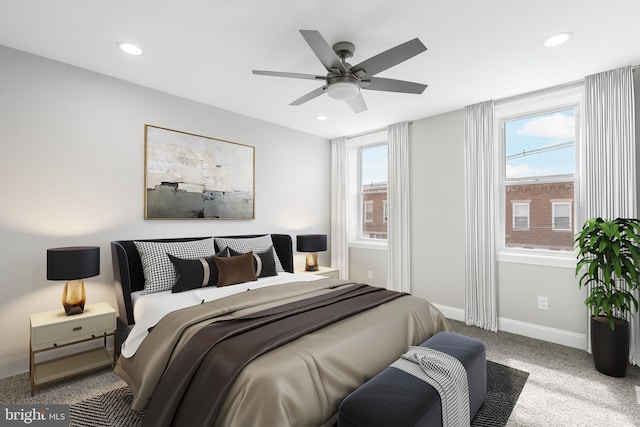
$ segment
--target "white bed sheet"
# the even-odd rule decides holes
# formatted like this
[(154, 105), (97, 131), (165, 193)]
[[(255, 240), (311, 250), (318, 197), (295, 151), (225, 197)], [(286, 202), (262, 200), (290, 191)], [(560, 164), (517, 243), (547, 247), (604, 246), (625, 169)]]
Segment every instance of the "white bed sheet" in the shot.
[(144, 339), (148, 334), (149, 329), (157, 324), (166, 314), (179, 309), (200, 304), (253, 289), (298, 281), (311, 281), (323, 278), (323, 276), (310, 274), (296, 274), (281, 272), (276, 276), (260, 278), (256, 281), (222, 287), (208, 287), (177, 293), (167, 291), (144, 295), (139, 292), (132, 293), (132, 299), (135, 324), (121, 348), (121, 355), (128, 358), (133, 356)]

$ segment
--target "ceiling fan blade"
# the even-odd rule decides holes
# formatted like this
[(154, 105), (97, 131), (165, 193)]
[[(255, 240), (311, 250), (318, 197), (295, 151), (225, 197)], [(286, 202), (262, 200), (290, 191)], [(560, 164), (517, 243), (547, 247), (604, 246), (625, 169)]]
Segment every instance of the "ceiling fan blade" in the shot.
[(355, 113), (359, 113), (362, 112), (367, 111), (367, 107), (361, 92), (356, 97), (346, 100), (349, 105)]
[(403, 62), (419, 54), (427, 49), (419, 39), (416, 38), (392, 48), (351, 67), (351, 72), (364, 79), (374, 75)]
[(308, 74), (298, 73), (280, 72), (270, 71), (256, 70), (252, 70), (254, 75), (260, 75), (280, 77), (295, 78), (300, 79), (321, 80), (325, 80), (326, 78), (325, 76), (321, 76)]
[(319, 32), (315, 30), (300, 30), (300, 32), (325, 68), (330, 72), (337, 68), (342, 73), (348, 73), (343, 63)]
[(365, 81), (361, 81), (360, 85), (362, 89), (371, 90), (395, 92), (415, 94), (421, 94), (429, 86), (427, 85), (413, 82), (384, 78), (372, 77)]
[(326, 92), (327, 86), (325, 85), (314, 90), (301, 97), (289, 104), (290, 105), (300, 105), (304, 103), (321, 95)]

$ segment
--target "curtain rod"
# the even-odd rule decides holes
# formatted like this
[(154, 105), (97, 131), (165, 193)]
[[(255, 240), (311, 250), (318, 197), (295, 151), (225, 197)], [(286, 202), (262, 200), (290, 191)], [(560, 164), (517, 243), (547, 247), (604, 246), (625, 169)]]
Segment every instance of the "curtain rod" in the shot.
[(513, 101), (534, 96), (541, 95), (548, 92), (551, 92), (562, 89), (567, 89), (579, 86), (584, 84), (584, 79), (579, 80), (554, 86), (549, 87), (525, 93), (523, 93), (503, 98), (498, 99), (494, 101), (495, 104), (499, 104)]
[[(367, 131), (365, 131), (360, 133), (354, 134), (347, 136), (346, 137), (347, 140), (355, 138), (369, 135), (389, 129), (388, 128), (388, 126), (387, 126), (376, 129)], [(412, 124), (412, 120), (410, 120), (406, 122), (410, 125)]]
[[(498, 99), (494, 101), (497, 104), (514, 101), (515, 100), (543, 94), (547, 92), (563, 89), (567, 89), (579, 86), (584, 84), (585, 78), (578, 80), (558, 85), (545, 88), (530, 92), (515, 95), (503, 98)], [(631, 65), (632, 70), (635, 70), (640, 67), (640, 65)]]

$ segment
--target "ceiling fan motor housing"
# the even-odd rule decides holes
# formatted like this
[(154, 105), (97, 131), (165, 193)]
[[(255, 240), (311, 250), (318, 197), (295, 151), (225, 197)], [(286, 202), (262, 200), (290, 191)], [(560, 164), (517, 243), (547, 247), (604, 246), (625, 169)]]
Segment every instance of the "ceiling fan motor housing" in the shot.
[(353, 57), (355, 50), (355, 46), (353, 43), (342, 41), (333, 45), (332, 49), (333, 49), (336, 54), (343, 62), (347, 59)]

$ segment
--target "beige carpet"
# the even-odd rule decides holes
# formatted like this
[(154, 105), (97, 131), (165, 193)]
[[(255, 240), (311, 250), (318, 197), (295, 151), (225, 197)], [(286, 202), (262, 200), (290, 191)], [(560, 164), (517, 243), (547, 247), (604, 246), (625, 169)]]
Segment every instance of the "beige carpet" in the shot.
[(601, 374), (594, 369), (591, 355), (584, 351), (504, 332), (493, 333), (474, 327), (470, 327), (461, 322), (450, 321), (456, 332), (476, 338), (485, 343), (487, 350), (487, 358), (495, 361), (531, 373), (520, 395), (507, 426), (576, 426), (598, 426), (617, 427), (640, 426), (640, 367), (630, 366), (626, 378), (614, 378)]
[[(455, 331), (483, 341), (487, 347), (487, 359), (531, 373), (506, 426), (610, 426), (615, 427), (640, 426), (640, 367), (630, 366), (627, 378), (611, 378), (595, 371), (590, 354), (580, 350), (503, 332), (494, 333), (468, 326), (456, 321), (451, 321)], [(28, 377), (26, 373), (0, 380), (0, 402), (7, 403), (75, 403), (120, 387), (126, 384), (108, 370), (98, 372), (61, 383), (43, 387), (37, 391), (35, 397), (30, 398)]]

